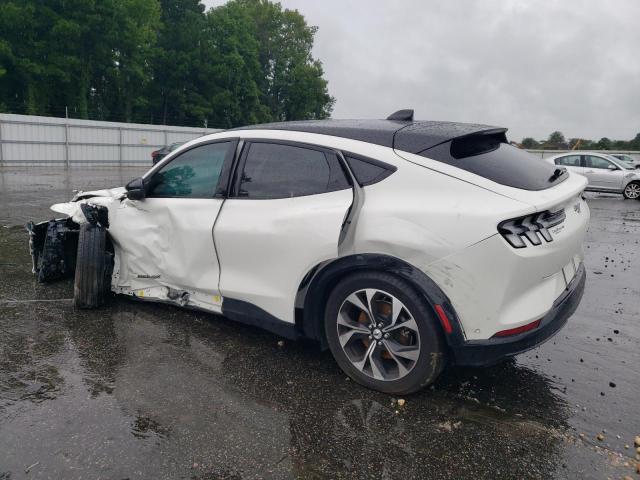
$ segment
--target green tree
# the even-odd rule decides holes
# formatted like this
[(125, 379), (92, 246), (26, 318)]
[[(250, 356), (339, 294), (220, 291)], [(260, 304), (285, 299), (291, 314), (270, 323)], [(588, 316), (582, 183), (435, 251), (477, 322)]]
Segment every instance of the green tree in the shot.
[(595, 148), (602, 150), (610, 150), (612, 147), (612, 143), (610, 139), (606, 137), (602, 137), (595, 145)]
[(109, 90), (108, 105), (112, 113), (128, 122), (145, 120), (149, 99), (146, 94), (148, 86), (152, 81), (150, 65), (147, 60), (151, 55), (156, 42), (156, 34), (160, 19), (160, 8), (157, 0), (113, 0), (110, 20), (113, 24), (103, 39), (111, 46), (112, 54), (109, 66), (106, 70), (106, 86)]
[(548, 149), (567, 149), (568, 145), (563, 134), (559, 131), (555, 131), (550, 134), (546, 142), (544, 143), (543, 148)]
[(199, 0), (0, 0), (0, 106), (12, 112), (63, 116), (68, 105), (70, 116), (108, 120), (201, 125), (208, 121), (211, 126), (228, 127), (265, 121), (328, 117), (333, 105), (333, 98), (329, 95), (321, 63), (310, 54), (316, 29), (307, 25), (302, 15), (267, 0), (233, 0), (206, 13)]
[(331, 113), (335, 100), (328, 93), (327, 82), (323, 77), (322, 63), (313, 57), (311, 52), (317, 28), (306, 24), (304, 17), (297, 11), (283, 9), (279, 3), (273, 3), (267, 0), (232, 0), (221, 8), (248, 10), (253, 21), (251, 26), (259, 49), (258, 56), (262, 72), (258, 85), (261, 93), (262, 101), (270, 110), (272, 120), (280, 121), (327, 118)]
[(539, 147), (539, 142), (537, 142), (534, 138), (530, 137), (527, 137), (522, 139), (521, 144), (522, 148), (527, 149), (535, 149)]
[(158, 42), (152, 57), (152, 73), (153, 77), (152, 94), (152, 109), (154, 121), (166, 124), (171, 122), (181, 124), (202, 120), (203, 115), (188, 107), (187, 97), (196, 94), (201, 88), (198, 82), (207, 75), (202, 70), (207, 66), (202, 63), (200, 50), (204, 29), (204, 7), (199, 0), (161, 0), (161, 24), (159, 28)]

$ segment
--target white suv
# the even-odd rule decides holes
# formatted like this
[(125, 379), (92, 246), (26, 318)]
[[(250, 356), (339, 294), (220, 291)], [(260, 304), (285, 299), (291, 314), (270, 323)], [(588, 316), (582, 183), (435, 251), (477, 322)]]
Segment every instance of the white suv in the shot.
[(587, 191), (618, 193), (623, 195), (625, 199), (640, 199), (640, 171), (611, 155), (592, 152), (570, 152), (546, 158), (549, 163), (566, 168), (571, 171), (585, 176), (588, 180)]
[[(310, 337), (331, 350), (339, 366), (358, 383), (387, 393), (410, 393), (434, 381), (446, 364), (487, 365), (536, 346), (554, 335), (566, 322), (581, 299), (585, 282), (582, 247), (590, 212), (581, 195), (587, 183), (583, 177), (552, 166), (506, 143), (506, 129), (457, 123), (413, 121), (411, 111), (400, 111), (385, 120), (332, 120), (276, 123), (220, 132), (191, 141), (170, 154), (146, 174), (123, 188), (78, 194), (72, 202), (51, 207), (71, 217), (29, 226), (35, 271), (43, 281), (75, 272), (75, 300), (78, 307), (95, 307), (103, 302), (105, 284), (115, 293), (209, 311), (264, 328), (289, 338)], [(78, 241), (77, 257), (68, 254)]]

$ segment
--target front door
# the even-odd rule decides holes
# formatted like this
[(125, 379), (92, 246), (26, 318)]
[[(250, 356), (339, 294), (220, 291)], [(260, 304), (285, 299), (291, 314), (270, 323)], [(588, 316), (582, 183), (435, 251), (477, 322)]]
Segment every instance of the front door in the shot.
[(588, 178), (590, 187), (600, 190), (621, 191), (624, 172), (616, 165), (602, 156), (591, 155), (586, 155), (585, 164), (584, 175)]
[(338, 257), (338, 244), (342, 225), (353, 200), (353, 191), (337, 156), (331, 151), (302, 145), (265, 140), (246, 143), (239, 162), (232, 195), (225, 202), (214, 230), (221, 267), (220, 289), (227, 309), (231, 304), (228, 299), (244, 302), (265, 312), (276, 319), (293, 323), (295, 297), (304, 276), (315, 266), (324, 261)]
[(112, 283), (116, 291), (142, 297), (173, 301), (184, 305), (190, 304), (220, 312), (219, 274), (220, 270), (213, 239), (213, 227), (224, 201), (224, 195), (217, 191), (224, 165), (232, 161), (236, 142), (227, 140), (197, 145), (179, 154), (168, 163), (145, 177), (146, 198), (138, 201), (125, 199), (110, 215), (110, 234), (116, 246), (116, 260)]

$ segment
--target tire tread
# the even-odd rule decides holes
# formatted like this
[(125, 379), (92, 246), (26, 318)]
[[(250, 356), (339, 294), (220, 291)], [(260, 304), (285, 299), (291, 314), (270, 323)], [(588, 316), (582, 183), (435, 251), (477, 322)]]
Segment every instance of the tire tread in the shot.
[(106, 232), (104, 228), (88, 224), (81, 224), (79, 235), (74, 286), (74, 304), (77, 308), (88, 309), (97, 308), (103, 305), (105, 297), (106, 243)]

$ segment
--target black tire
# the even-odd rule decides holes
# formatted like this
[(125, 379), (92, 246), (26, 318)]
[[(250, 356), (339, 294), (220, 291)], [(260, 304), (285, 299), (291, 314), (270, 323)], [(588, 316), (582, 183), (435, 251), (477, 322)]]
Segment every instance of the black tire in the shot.
[(80, 225), (76, 263), (74, 287), (74, 306), (83, 309), (91, 309), (101, 307), (104, 303), (107, 291), (108, 281), (107, 277), (108, 257), (106, 250), (106, 229), (88, 223)]
[[(415, 392), (434, 382), (447, 364), (447, 351), (443, 333), (431, 306), (421, 297), (409, 283), (391, 274), (380, 272), (363, 272), (348, 276), (338, 283), (329, 296), (325, 311), (325, 331), (330, 349), (337, 363), (346, 374), (358, 383), (372, 389), (391, 394), (403, 395)], [(418, 358), (411, 370), (404, 377), (391, 380), (378, 380), (364, 373), (354, 366), (340, 344), (338, 337), (337, 318), (345, 299), (354, 292), (368, 288), (384, 291), (395, 297), (403, 303), (415, 320), (418, 327), (420, 342)]]
[(640, 189), (640, 182), (636, 181), (633, 181), (628, 184), (623, 191), (623, 197), (626, 199), (635, 199), (640, 200), (640, 196), (629, 196), (628, 188), (631, 186), (635, 186)]

